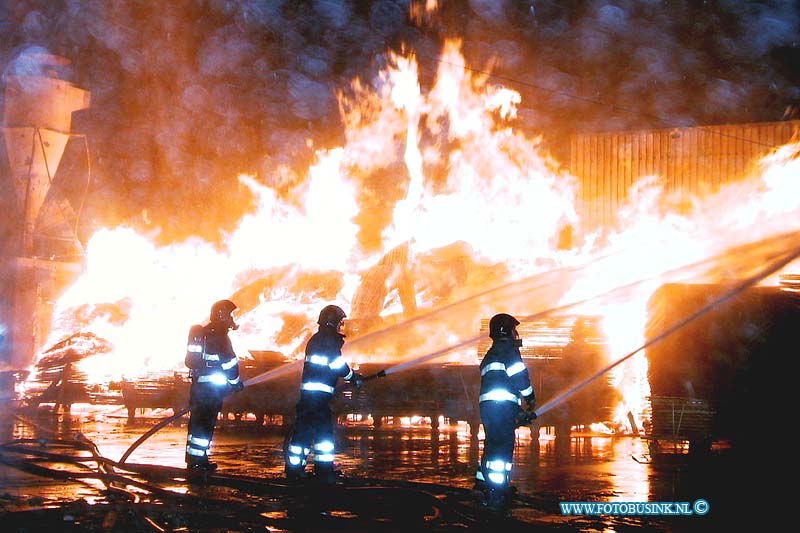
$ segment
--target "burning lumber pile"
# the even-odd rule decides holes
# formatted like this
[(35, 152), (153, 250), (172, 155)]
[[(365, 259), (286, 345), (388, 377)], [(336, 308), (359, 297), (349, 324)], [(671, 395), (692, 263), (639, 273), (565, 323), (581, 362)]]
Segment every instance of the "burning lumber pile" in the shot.
[(89, 383), (86, 374), (80, 370), (80, 363), (87, 357), (109, 353), (112, 349), (108, 342), (92, 333), (78, 332), (60, 341), (45, 351), (36, 365), (35, 377), (27, 381), (25, 395), (23, 402), (31, 407), (51, 403), (58, 407), (59, 405), (68, 406), (78, 403), (107, 404), (120, 403), (120, 392), (111, 384), (102, 385)]
[[(601, 317), (580, 315), (552, 315), (533, 320), (522, 322), (517, 329), (524, 343), (520, 350), (529, 370), (539, 401), (545, 401), (576, 385), (605, 366), (608, 361), (608, 345), (601, 327)], [(583, 425), (588, 426), (594, 423), (611, 421), (613, 410), (621, 398), (619, 394), (607, 379), (598, 379), (572, 396), (559, 407), (542, 417), (541, 424), (555, 426), (557, 433), (568, 434), (573, 426)], [(488, 319), (484, 319), (481, 328), (483, 335), (478, 347), (479, 358), (489, 347), (491, 341), (488, 336)]]
[(146, 378), (133, 381), (124, 380), (121, 385), (122, 400), (127, 409), (129, 419), (133, 419), (137, 409), (147, 409), (170, 408), (175, 412), (187, 406), (189, 397), (189, 381), (188, 374), (176, 372), (172, 373), (151, 373)]

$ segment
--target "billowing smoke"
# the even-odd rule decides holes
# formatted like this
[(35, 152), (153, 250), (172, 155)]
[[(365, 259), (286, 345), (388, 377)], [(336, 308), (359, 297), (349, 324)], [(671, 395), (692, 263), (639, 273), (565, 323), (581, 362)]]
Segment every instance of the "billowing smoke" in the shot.
[[(290, 200), (303, 185), (306, 171), (316, 149), (342, 144), (339, 93), (347, 93), (354, 78), (369, 84), (389, 49), (415, 52), (422, 69), (421, 79), (430, 83), (444, 38), (461, 37), (467, 68), (494, 74), (496, 81), (522, 93), (517, 127), (532, 133), (546, 132), (545, 139), (554, 154), (564, 157), (570, 132), (597, 130), (779, 120), (787, 105), (800, 99), (796, 73), (800, 10), (794, 2), (640, 2), (497, 0), (414, 2), (402, 0), (316, 0), (304, 1), (218, 0), (169, 2), (84, 0), (19, 0), (0, 6), (0, 67), (5, 71), (37, 73), (36, 52), (48, 52), (70, 60), (69, 79), (92, 94), (92, 107), (75, 115), (74, 128), (89, 138), (93, 183), (84, 218), (87, 229), (124, 222), (152, 233), (165, 243), (195, 234), (214, 241), (253, 206), (249, 191), (241, 187), (236, 175), (246, 172)], [(374, 228), (359, 235), (362, 247), (371, 248), (408, 179), (402, 165), (402, 139), (398, 140), (397, 159), (363, 175), (362, 216), (374, 216)], [(86, 172), (81, 150), (69, 149), (61, 172)], [(446, 134), (423, 132), (425, 141), (446, 152)]]

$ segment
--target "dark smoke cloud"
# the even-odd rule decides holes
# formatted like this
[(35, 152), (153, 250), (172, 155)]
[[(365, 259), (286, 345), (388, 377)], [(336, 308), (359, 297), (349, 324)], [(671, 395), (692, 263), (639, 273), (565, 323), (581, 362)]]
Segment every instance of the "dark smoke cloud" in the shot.
[[(241, 172), (250, 172), (291, 199), (316, 149), (343, 143), (336, 93), (358, 76), (370, 81), (386, 52), (404, 47), (418, 53), (424, 83), (431, 83), (437, 65), (436, 56), (445, 37), (460, 37), (469, 67), (490, 70), (498, 76), (492, 82), (507, 84), (523, 94), (517, 126), (533, 134), (544, 132), (554, 153), (566, 161), (569, 133), (581, 131), (779, 120), (788, 104), (800, 100), (797, 53), (800, 17), (796, 2), (718, 2), (490, 0), (440, 1), (438, 13), (422, 15), (425, 2), (344, 0), (281, 1), (223, 0), (154, 2), (149, 0), (17, 0), (0, 4), (0, 69), (35, 73), (38, 66), (33, 51), (45, 51), (71, 60), (70, 80), (91, 92), (92, 107), (75, 115), (74, 127), (89, 138), (94, 186), (86, 208), (88, 225), (127, 222), (143, 228), (160, 228), (165, 242), (197, 233), (212, 241), (231, 228), (252, 203), (235, 178)], [(401, 193), (407, 178), (398, 164), (374, 175), (362, 175), (369, 210), (386, 213)], [(61, 166), (78, 174), (84, 170), (80, 150), (68, 149)], [(376, 246), (380, 225), (361, 238), (364, 247)], [(391, 200), (379, 201), (381, 187), (391, 191)]]

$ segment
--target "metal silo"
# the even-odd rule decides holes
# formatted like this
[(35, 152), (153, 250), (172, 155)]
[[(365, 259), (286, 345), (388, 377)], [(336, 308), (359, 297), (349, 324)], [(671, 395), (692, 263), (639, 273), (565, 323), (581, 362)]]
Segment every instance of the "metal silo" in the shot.
[(30, 365), (49, 332), (52, 304), (63, 290), (83, 268), (80, 245), (75, 234), (70, 236), (78, 253), (66, 258), (48, 238), (43, 238), (42, 228), (76, 227), (75, 215), (68, 202), (62, 199), (51, 200), (59, 204), (56, 209), (42, 209), (48, 204), (54, 178), (68, 142), (72, 136), (72, 112), (89, 107), (89, 92), (73, 85), (58, 74), (68, 62), (63, 58), (46, 54), (30, 54), (25, 60), (36, 64), (38, 68), (6, 74), (3, 107), (3, 131), (8, 165), (0, 182), (8, 207), (6, 230), (2, 238), (2, 273), (0, 299), (0, 370), (11, 371), (24, 370)]

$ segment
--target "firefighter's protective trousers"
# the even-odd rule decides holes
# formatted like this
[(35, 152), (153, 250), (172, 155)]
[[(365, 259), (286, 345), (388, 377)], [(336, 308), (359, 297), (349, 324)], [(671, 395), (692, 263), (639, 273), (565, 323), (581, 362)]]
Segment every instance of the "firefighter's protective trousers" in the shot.
[(188, 426), (186, 454), (186, 461), (189, 466), (208, 462), (208, 454), (211, 444), (218, 415), (221, 409), (227, 388), (227, 384), (223, 385), (212, 383), (200, 383), (194, 382), (190, 389), (190, 402), (191, 408)]
[(479, 469), (475, 476), (478, 480), (487, 482), (489, 486), (504, 488), (508, 486), (511, 472), (514, 447), (517, 414), (520, 408), (515, 402), (505, 401), (482, 401), (480, 405), (480, 412), (485, 434), (484, 446)]
[(313, 448), (314, 456), (314, 473), (325, 475), (332, 473), (335, 450), (333, 424), (333, 419), (330, 407), (331, 394), (321, 391), (302, 391), (296, 410), (296, 420), (294, 430), (286, 453), (286, 473), (303, 472), (307, 464), (309, 455)]

